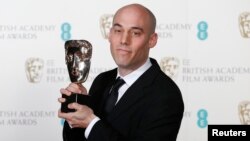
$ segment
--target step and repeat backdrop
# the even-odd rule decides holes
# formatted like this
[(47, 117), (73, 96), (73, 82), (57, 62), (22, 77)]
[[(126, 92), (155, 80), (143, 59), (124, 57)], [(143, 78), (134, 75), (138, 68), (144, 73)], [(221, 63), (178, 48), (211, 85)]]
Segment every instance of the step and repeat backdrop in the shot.
[(51, 1), (15, 0), (1, 1), (0, 16), (0, 62), (1, 66), (0, 73), (0, 141), (62, 141), (62, 126), (63, 120), (56, 116), (60, 106), (56, 99), (60, 97), (59, 89), (67, 86), (70, 82), (65, 62), (64, 42), (70, 39), (85, 39), (92, 43), (93, 53), (89, 76), (84, 85), (89, 88), (95, 77), (102, 72), (116, 67), (110, 54), (107, 36), (111, 25), (114, 12), (123, 5), (133, 3), (140, 3), (151, 9), (157, 18), (157, 32), (160, 37), (156, 47), (151, 50), (150, 56), (158, 60), (162, 70), (176, 82), (182, 91), (185, 105), (185, 111), (181, 127), (176, 141), (207, 141), (207, 128), (209, 124), (250, 124), (250, 0), (124, 0), (55, 0)]

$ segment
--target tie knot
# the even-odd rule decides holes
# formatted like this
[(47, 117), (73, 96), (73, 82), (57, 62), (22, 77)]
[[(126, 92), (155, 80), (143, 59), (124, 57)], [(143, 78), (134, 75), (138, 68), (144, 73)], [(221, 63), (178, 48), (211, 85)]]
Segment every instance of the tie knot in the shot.
[(118, 90), (125, 82), (122, 78), (118, 77), (115, 81), (114, 83), (111, 91), (116, 90)]

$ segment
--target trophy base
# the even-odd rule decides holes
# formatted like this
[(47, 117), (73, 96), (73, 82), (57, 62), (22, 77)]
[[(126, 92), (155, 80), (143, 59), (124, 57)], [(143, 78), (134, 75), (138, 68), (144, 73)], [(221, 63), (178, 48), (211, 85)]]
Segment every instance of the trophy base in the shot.
[(71, 112), (75, 112), (77, 110), (73, 109), (69, 109), (68, 107), (68, 104), (75, 102), (80, 104), (83, 105), (87, 105), (88, 107), (90, 100), (90, 96), (88, 95), (86, 95), (73, 93), (69, 96), (68, 96), (64, 94), (61, 96), (67, 100), (65, 102), (61, 104), (61, 111), (65, 113)]

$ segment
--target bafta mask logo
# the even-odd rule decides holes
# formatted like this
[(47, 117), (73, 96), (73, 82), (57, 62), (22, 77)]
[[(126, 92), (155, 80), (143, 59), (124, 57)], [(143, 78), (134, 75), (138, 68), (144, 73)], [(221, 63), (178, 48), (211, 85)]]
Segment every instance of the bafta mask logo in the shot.
[(100, 28), (103, 38), (106, 39), (108, 38), (108, 36), (110, 29), (112, 26), (113, 19), (113, 15), (111, 14), (104, 14), (106, 15), (102, 15), (100, 19)]
[(25, 64), (26, 76), (29, 82), (34, 83), (36, 83), (40, 82), (41, 78), (42, 78), (44, 63), (42, 59), (38, 58), (30, 58), (26, 60)]
[(179, 69), (179, 59), (174, 57), (164, 57), (166, 58), (162, 58), (160, 62), (160, 66), (162, 71), (172, 79), (175, 80), (177, 77)]
[(250, 125), (250, 101), (243, 101), (239, 103), (238, 108), (239, 116), (241, 124), (248, 125)]
[(245, 12), (239, 15), (239, 24), (240, 32), (242, 36), (242, 37), (246, 38), (250, 38), (250, 12)]

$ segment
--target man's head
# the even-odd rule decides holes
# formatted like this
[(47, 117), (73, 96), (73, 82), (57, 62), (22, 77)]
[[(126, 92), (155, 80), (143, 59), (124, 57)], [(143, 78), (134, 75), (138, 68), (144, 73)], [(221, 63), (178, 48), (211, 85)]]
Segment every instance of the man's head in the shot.
[[(148, 28), (150, 30), (150, 34), (153, 34), (155, 32), (156, 24), (156, 18), (154, 14), (147, 8), (144, 6), (140, 4), (131, 4), (127, 5), (124, 5), (126, 6), (122, 7), (116, 11), (116, 12), (113, 19), (113, 24), (117, 17), (122, 16), (119, 14), (131, 14), (138, 17), (134, 17), (137, 23), (138, 20), (142, 20), (148, 27), (145, 28)], [(141, 16), (143, 17), (140, 17)]]
[(71, 82), (80, 83), (84, 83), (82, 82), (86, 81), (89, 72), (90, 66), (90, 61), (92, 54), (92, 48), (91, 44), (88, 41), (84, 40), (70, 40), (65, 43), (65, 57), (68, 70)]
[(119, 70), (123, 71), (125, 75), (131, 72), (139, 67), (144, 64), (147, 59), (149, 55), (149, 50), (155, 46), (157, 42), (157, 34), (155, 33), (156, 19), (150, 10), (143, 6), (138, 4), (130, 4), (132, 5), (127, 5), (119, 9), (115, 14), (113, 20), (113, 24), (109, 36), (110, 47), (112, 56), (118, 66)]

